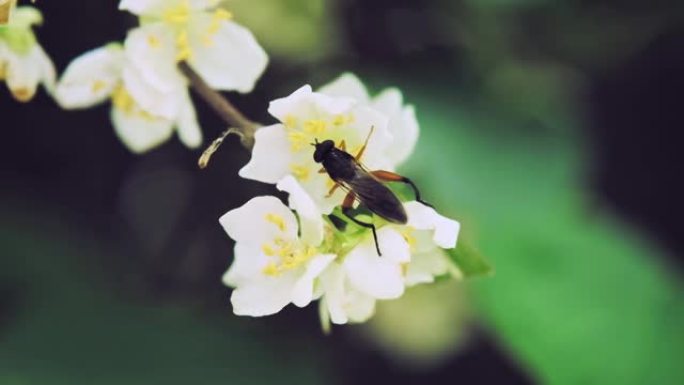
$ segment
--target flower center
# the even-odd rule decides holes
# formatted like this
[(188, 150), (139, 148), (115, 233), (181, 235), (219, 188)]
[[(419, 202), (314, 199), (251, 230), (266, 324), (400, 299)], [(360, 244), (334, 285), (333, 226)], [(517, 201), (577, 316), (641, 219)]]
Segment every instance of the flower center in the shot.
[(277, 237), (272, 243), (264, 243), (261, 248), (265, 255), (273, 258), (261, 271), (268, 276), (277, 276), (283, 273), (297, 268), (308, 262), (311, 258), (317, 254), (317, 248), (305, 245), (298, 241), (287, 241)]
[[(184, 0), (177, 5), (169, 8), (162, 14), (162, 20), (176, 28), (175, 42), (177, 51), (176, 60), (183, 61), (191, 59), (193, 55), (193, 50), (190, 43), (189, 32), (189, 26), (191, 19), (197, 15), (207, 14), (201, 11), (197, 12), (193, 11), (189, 0)], [(211, 19), (201, 37), (202, 44), (208, 47), (214, 46), (215, 42), (214, 37), (220, 30), (223, 22), (232, 19), (232, 13), (222, 8), (216, 8), (211, 15)], [(158, 46), (152, 38), (148, 42), (151, 48)]]

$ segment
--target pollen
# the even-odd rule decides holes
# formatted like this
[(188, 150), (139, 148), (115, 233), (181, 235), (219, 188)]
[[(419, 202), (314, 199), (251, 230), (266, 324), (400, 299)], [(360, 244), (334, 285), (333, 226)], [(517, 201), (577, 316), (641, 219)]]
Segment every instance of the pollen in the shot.
[(262, 271), (265, 275), (274, 277), (279, 275), (282, 273), (281, 272), (277, 265), (273, 262), (269, 262), (263, 269)]
[(301, 165), (295, 164), (290, 165), (290, 169), (293, 175), (298, 179), (303, 181), (307, 180), (310, 176), (310, 170), (308, 167)]
[(291, 145), (291, 151), (296, 152), (302, 150), (306, 145), (309, 138), (306, 134), (300, 131), (290, 131), (287, 135)]
[(0, 62), (0, 81), (6, 79), (8, 70), (8, 64), (4, 62)]
[(294, 116), (290, 114), (289, 114), (284, 117), (283, 122), (286, 128), (290, 129), (294, 129), (296, 127), (297, 123), (297, 118)]
[(107, 82), (103, 80), (98, 79), (94, 81), (93, 80), (91, 87), (91, 93), (96, 94), (102, 91), (106, 88), (108, 84)]
[(263, 253), (268, 256), (274, 256), (276, 255), (276, 251), (274, 250), (272, 246), (267, 243), (264, 243), (261, 248)]
[(33, 91), (27, 88), (22, 87), (20, 88), (15, 88), (11, 90), (13, 95), (17, 101), (22, 102), (28, 102), (33, 97), (34, 93)]
[(327, 124), (324, 120), (316, 119), (312, 119), (305, 122), (304, 123), (304, 130), (306, 133), (313, 134), (321, 134), (325, 132), (327, 128)]
[(176, 6), (168, 9), (164, 12), (162, 17), (164, 22), (175, 24), (184, 24), (188, 22), (190, 15), (191, 11), (190, 0), (185, 0)]
[(286, 227), (286, 225), (285, 221), (283, 217), (277, 214), (273, 213), (270, 213), (265, 216), (266, 221), (270, 222), (274, 224), (278, 227), (280, 231), (285, 231)]
[(135, 108), (135, 103), (130, 94), (126, 90), (123, 86), (118, 86), (114, 91), (112, 95), (112, 102), (115, 107), (120, 110), (124, 112), (129, 114), (133, 112)]
[(150, 47), (154, 49), (160, 47), (161, 43), (159, 39), (156, 35), (149, 35), (147, 38), (147, 42)]
[(189, 43), (188, 32), (186, 28), (178, 33), (178, 35), (176, 39), (176, 43), (178, 51), (176, 58), (177, 61), (182, 61), (190, 59), (192, 56), (192, 50)]

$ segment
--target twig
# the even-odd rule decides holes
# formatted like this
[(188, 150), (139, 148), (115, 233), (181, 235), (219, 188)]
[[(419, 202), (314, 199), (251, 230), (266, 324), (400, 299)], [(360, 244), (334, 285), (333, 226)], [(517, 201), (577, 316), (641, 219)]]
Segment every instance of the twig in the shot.
[[(216, 150), (225, 136), (229, 133), (237, 133), (241, 138), (241, 143), (250, 151), (254, 144), (254, 134), (256, 130), (260, 125), (245, 116), (222, 95), (210, 87), (188, 63), (184, 62), (179, 62), (178, 67), (182, 73), (186, 76), (195, 92), (209, 104), (214, 110), (231, 128), (222, 134), (219, 138), (219, 143), (214, 142), (207, 151), (212, 150), (209, 156)], [(208, 156), (204, 161), (205, 167), (208, 160)], [(199, 165), (202, 167), (202, 158)]]

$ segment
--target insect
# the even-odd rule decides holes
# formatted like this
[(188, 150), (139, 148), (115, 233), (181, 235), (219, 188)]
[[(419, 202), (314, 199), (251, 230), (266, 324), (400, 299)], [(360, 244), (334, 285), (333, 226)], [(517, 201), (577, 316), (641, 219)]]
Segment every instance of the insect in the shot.
[(342, 213), (355, 223), (363, 227), (371, 228), (378, 256), (382, 255), (378, 243), (375, 224), (356, 219), (352, 213), (354, 202), (357, 201), (373, 213), (392, 223), (401, 224), (407, 223), (407, 214), (400, 200), (383, 182), (399, 182), (407, 184), (413, 189), (416, 201), (431, 207), (431, 205), (421, 199), (419, 191), (415, 184), (409, 179), (393, 172), (382, 170), (369, 171), (359, 162), (367, 146), (374, 129), (372, 126), (363, 146), (355, 156), (346, 152), (346, 145), (343, 139), (338, 149), (333, 140), (316, 141), (312, 144), (315, 148), (313, 158), (316, 163), (322, 163), (323, 168), (319, 172), (328, 174), (335, 183), (328, 193), (329, 197), (340, 187), (348, 192), (342, 204)]

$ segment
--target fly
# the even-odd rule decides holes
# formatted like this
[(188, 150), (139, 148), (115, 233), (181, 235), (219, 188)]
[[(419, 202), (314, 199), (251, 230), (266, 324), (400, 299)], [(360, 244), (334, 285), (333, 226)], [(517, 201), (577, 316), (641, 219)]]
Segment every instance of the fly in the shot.
[(369, 140), (373, 132), (373, 127), (371, 127), (369, 134), (359, 152), (354, 156), (346, 152), (346, 146), (344, 140), (340, 143), (340, 148), (336, 147), (334, 141), (328, 140), (312, 143), (315, 147), (313, 158), (316, 163), (322, 163), (323, 169), (319, 172), (326, 172), (335, 183), (328, 193), (328, 197), (341, 187), (348, 192), (342, 204), (342, 213), (355, 223), (363, 227), (371, 228), (378, 256), (382, 255), (378, 243), (375, 225), (355, 218), (351, 212), (355, 201), (357, 201), (373, 213), (392, 223), (407, 224), (407, 214), (400, 200), (383, 182), (399, 182), (407, 184), (413, 189), (416, 201), (431, 207), (432, 206), (421, 199), (419, 191), (415, 184), (409, 179), (393, 172), (382, 170), (368, 171), (360, 162)]

